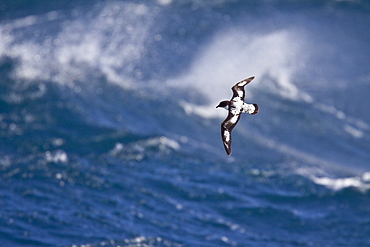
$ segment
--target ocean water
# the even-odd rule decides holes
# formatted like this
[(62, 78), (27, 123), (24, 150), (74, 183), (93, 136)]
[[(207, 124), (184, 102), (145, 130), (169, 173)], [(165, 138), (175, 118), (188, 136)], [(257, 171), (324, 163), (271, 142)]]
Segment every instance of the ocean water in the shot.
[[(324, 0), (320, 1), (271, 0), (255, 1), (222, 0), (94, 1), (3, 1), (0, 7), (0, 246), (269, 246), (370, 246), (370, 2), (365, 0), (349, 1)], [(228, 158), (223, 148), (220, 133), (220, 124), (227, 115), (226, 110), (214, 108), (218, 102), (232, 97), (231, 86), (238, 81), (251, 76), (257, 77), (246, 88), (246, 102), (259, 104), (260, 112), (255, 116), (244, 114), (233, 132), (233, 154)]]

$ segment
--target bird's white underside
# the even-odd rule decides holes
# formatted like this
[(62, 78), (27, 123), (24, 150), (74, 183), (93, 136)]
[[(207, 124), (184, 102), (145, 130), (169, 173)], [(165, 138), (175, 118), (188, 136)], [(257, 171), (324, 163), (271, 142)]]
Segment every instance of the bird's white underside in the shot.
[[(241, 98), (236, 98), (232, 100), (230, 108), (230, 112), (234, 115), (236, 115), (240, 113), (247, 113), (251, 114), (255, 112), (255, 106), (252, 104), (248, 104), (242, 101)], [(237, 122), (234, 119), (233, 123)]]

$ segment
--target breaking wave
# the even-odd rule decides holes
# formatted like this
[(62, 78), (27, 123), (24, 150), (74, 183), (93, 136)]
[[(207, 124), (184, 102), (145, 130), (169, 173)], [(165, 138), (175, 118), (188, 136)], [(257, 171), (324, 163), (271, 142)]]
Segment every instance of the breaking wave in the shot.
[[(304, 4), (297, 1), (261, 1), (257, 2), (229, 1), (177, 1), (159, 0), (150, 2), (117, 1), (69, 2), (34, 2), (24, 7), (12, 2), (0, 4), (0, 31), (0, 192), (1, 200), (0, 229), (5, 246), (35, 245), (42, 246), (194, 246), (369, 246), (369, 163), (370, 157), (369, 96), (368, 46), (369, 4), (365, 1), (309, 1)], [(224, 154), (219, 127), (227, 112), (214, 108), (219, 101), (230, 98), (232, 84), (250, 76), (256, 77), (246, 90), (246, 101), (260, 105), (260, 112), (254, 116), (244, 115), (233, 132), (233, 156), (229, 158)]]

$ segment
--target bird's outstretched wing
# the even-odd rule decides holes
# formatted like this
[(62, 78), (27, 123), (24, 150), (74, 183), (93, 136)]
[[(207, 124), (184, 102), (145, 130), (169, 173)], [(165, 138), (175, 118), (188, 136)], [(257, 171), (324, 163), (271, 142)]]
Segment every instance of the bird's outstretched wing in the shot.
[(231, 133), (233, 129), (236, 125), (240, 118), (240, 113), (238, 114), (232, 114), (230, 111), (226, 119), (222, 122), (221, 127), (221, 133), (223, 141), (223, 144), (226, 152), (230, 157), (231, 153)]
[(251, 82), (255, 77), (253, 76), (249, 78), (241, 81), (235, 84), (232, 88), (233, 94), (233, 98), (236, 97), (240, 97), (243, 102), (244, 100), (245, 92), (244, 90), (244, 86)]

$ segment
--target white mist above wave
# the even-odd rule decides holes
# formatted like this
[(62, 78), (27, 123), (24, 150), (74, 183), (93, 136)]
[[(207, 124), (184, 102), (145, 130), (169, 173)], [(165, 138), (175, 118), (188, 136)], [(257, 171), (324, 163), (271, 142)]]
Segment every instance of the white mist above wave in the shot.
[[(212, 88), (212, 94), (209, 94), (210, 99), (218, 98), (223, 95), (226, 96), (225, 91), (230, 88), (233, 83), (254, 75), (260, 77), (267, 74), (276, 79), (279, 84), (282, 94), (290, 98), (296, 98), (300, 93), (298, 89), (292, 82), (292, 76), (304, 65), (304, 59), (299, 57), (302, 42), (294, 31), (284, 30), (280, 30), (270, 33), (265, 34), (244, 32), (240, 29), (239, 31), (219, 32), (211, 43), (199, 55), (185, 78), (181, 78), (181, 83), (186, 82), (195, 87), (207, 88)], [(252, 82), (248, 87), (255, 87)]]
[[(195, 88), (204, 94), (204, 97), (208, 99), (209, 105), (200, 107), (182, 101), (181, 103), (187, 113), (193, 113), (207, 117), (218, 117), (221, 115), (219, 109), (214, 108), (220, 100), (231, 98), (231, 87), (237, 82), (251, 76), (257, 76), (246, 88), (246, 100), (250, 102), (254, 100), (252, 92), (256, 87), (268, 88), (283, 97), (293, 100), (302, 100), (308, 102), (312, 102), (312, 97), (298, 88), (294, 83), (294, 77), (304, 66), (304, 56), (302, 53), (304, 42), (294, 30), (280, 30), (269, 33), (252, 33), (234, 30), (232, 31), (220, 31), (201, 53), (197, 56), (188, 72), (180, 77), (169, 81), (169, 86), (184, 87), (191, 87)], [(272, 78), (276, 83), (275, 85), (266, 83), (266, 77)]]
[[(125, 87), (130, 87), (134, 75), (140, 78), (140, 70), (136, 68), (146, 49), (145, 43), (148, 39), (148, 31), (152, 24), (151, 19), (156, 14), (153, 10), (142, 4), (112, 2), (105, 5), (97, 11), (91, 11), (87, 14), (76, 13), (74, 19), (65, 19), (64, 14), (56, 11), (51, 12), (45, 15), (35, 16), (30, 16), (12, 21), (0, 26), (0, 58), (8, 57), (17, 61), (17, 65), (13, 73), (13, 78), (17, 80), (34, 81), (47, 81), (73, 85), (73, 81), (84, 81), (91, 80), (97, 73), (91, 76), (92, 72), (98, 72), (107, 78), (107, 80)], [(33, 30), (30, 37), (25, 37), (25, 29)], [(47, 35), (43, 34), (43, 29), (50, 29)], [(38, 36), (45, 36), (40, 41)]]

